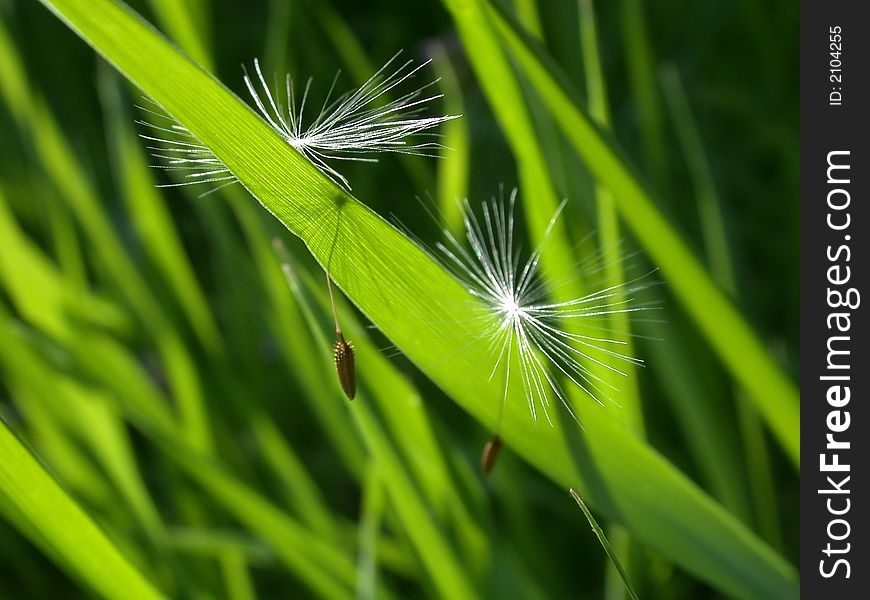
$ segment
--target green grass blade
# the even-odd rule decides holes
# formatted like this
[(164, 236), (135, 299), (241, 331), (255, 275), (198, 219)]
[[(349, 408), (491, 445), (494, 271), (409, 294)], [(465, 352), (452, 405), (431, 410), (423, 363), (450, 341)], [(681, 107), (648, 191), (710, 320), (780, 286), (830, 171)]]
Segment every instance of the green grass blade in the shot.
[[(587, 98), (590, 115), (602, 129), (610, 130), (610, 115), (607, 90), (600, 58), (597, 25), (592, 0), (579, 0), (581, 47), (586, 79)], [(625, 281), (622, 260), (618, 259), (621, 251), (621, 236), (617, 210), (609, 190), (597, 181), (594, 185), (599, 242), (605, 263), (606, 287), (620, 289)], [(623, 366), (626, 377), (619, 377), (612, 373), (608, 375), (612, 385), (618, 386), (620, 390), (620, 402), (626, 426), (644, 439), (645, 428), (638, 382), (636, 378), (636, 368), (631, 364)], [(605, 596), (610, 600), (624, 598), (623, 588), (613, 575), (611, 568), (615, 570), (631, 596), (635, 596), (619, 558), (620, 554), (628, 565), (631, 554), (631, 544), (625, 529), (617, 524), (610, 528), (616, 547), (616, 551), (608, 544), (605, 548), (611, 556), (610, 566), (605, 578)], [(634, 357), (634, 344), (628, 313), (615, 313), (609, 317), (610, 327), (616, 338), (625, 343), (624, 353)], [(585, 514), (589, 511), (572, 489), (572, 493)], [(594, 530), (599, 526), (590, 518)], [(608, 540), (604, 537), (602, 543)]]
[(639, 600), (637, 595), (631, 585), (627, 574), (616, 553), (607, 538), (602, 529), (598, 524), (578, 493), (572, 488), (569, 492), (581, 509), (592, 529), (605, 551), (608, 557), (615, 568), (624, 584), (629, 596), (633, 600)]
[[(117, 496), (98, 467), (86, 453), (72, 438), (71, 434), (65, 430), (46, 406), (43, 398), (33, 392), (32, 387), (18, 382), (12, 368), (7, 366), (4, 384), (9, 390), (10, 396), (20, 403), (24, 421), (27, 425), (28, 439), (32, 440), (35, 452), (51, 465), (60, 482), (68, 487), (80, 499), (91, 506), (106, 507), (113, 502), (117, 502)], [(19, 370), (18, 379), (25, 381), (24, 374)]]
[[(152, 501), (141, 479), (128, 436), (121, 419), (108, 408), (107, 404), (99, 399), (81, 397), (73, 389), (63, 388), (57, 400), (51, 392), (42, 394), (55, 414), (58, 421), (64, 423), (67, 429), (76, 433), (83, 444), (90, 447), (141, 521), (154, 540), (161, 538), (162, 525)], [(70, 341), (77, 335), (64, 302), (65, 290), (61, 277), (48, 260), (17, 226), (9, 212), (0, 189), (0, 267), (0, 281), (10, 293), (14, 305), (36, 326), (48, 334)], [(27, 377), (28, 385), (38, 386), (44, 383), (42, 377)]]
[[(453, 520), (459, 538), (469, 553), (468, 560), (481, 559), (489, 554), (488, 541), (464, 503), (456, 481), (452, 477), (442, 448), (450, 445), (450, 440), (439, 440), (427, 414), (424, 400), (411, 383), (373, 344), (363, 326), (349, 310), (337, 299), (342, 327), (345, 333), (355, 344), (356, 360), (365, 367), (358, 376), (369, 389), (369, 396), (375, 400), (397, 452), (407, 466), (435, 515), (444, 521), (448, 517)], [(310, 294), (316, 298), (323, 312), (327, 312), (327, 295), (318, 284), (320, 278), (313, 278), (307, 273), (301, 273)]]
[(229, 600), (256, 600), (256, 595), (246, 560), (242, 551), (237, 549), (226, 549), (221, 554), (220, 561), (222, 573)]
[(697, 356), (691, 352), (693, 337), (689, 336), (672, 313), (664, 312), (665, 323), (643, 323), (638, 329), (641, 334), (651, 339), (644, 344), (648, 352), (659, 352), (655, 361), (651, 361), (649, 368), (663, 387), (677, 426), (681, 429), (693, 461), (698, 465), (703, 486), (730, 511), (744, 522), (748, 522), (751, 514), (745, 487), (745, 471), (735, 434), (736, 426), (728, 427), (735, 422), (728, 419), (724, 401), (720, 402), (718, 396), (710, 393), (709, 385), (698, 371), (700, 362)]
[(165, 318), (159, 306), (138, 273), (102, 207), (95, 190), (84, 174), (88, 171), (80, 165), (72, 148), (64, 137), (59, 126), (41, 98), (30, 89), (20, 57), (2, 21), (0, 23), (0, 92), (23, 133), (29, 137), (47, 176), (67, 202), (96, 249), (102, 262), (130, 303), (151, 327), (165, 326)]
[[(489, 22), (482, 0), (445, 0), (445, 4), (452, 14), (469, 59), (516, 159), (524, 210), (533, 246), (540, 244), (560, 201), (555, 190), (543, 150), (535, 131), (535, 125), (512, 66)], [(541, 262), (542, 270), (548, 280), (563, 282), (554, 292), (555, 299), (560, 301), (580, 296), (574, 256), (564, 221), (558, 221), (547, 239), (548, 253), (544, 253)]]
[(332, 395), (329, 389), (322, 385), (324, 378), (332, 375), (328, 372), (324, 372), (322, 364), (307, 348), (296, 342), (300, 335), (307, 335), (307, 327), (281, 270), (281, 265), (272, 247), (267, 229), (261, 221), (261, 210), (239, 194), (230, 196), (235, 214), (241, 225), (258, 271), (266, 289), (268, 308), (267, 321), (277, 337), (286, 358), (286, 363), (301, 389), (305, 400), (334, 448), (338, 453), (351, 474), (361, 477), (365, 460), (364, 447), (341, 400)]
[(165, 28), (170, 37), (189, 54), (192, 59), (207, 69), (211, 68), (212, 64), (210, 51), (206, 41), (209, 36), (203, 32), (208, 26), (204, 21), (207, 15), (204, 7), (199, 10), (197, 4), (188, 0), (149, 0), (151, 7), (158, 19)]
[[(280, 559), (304, 583), (323, 597), (338, 599), (351, 597), (350, 590), (354, 577), (352, 563), (328, 541), (320, 539), (286, 515), (259, 494), (233, 476), (219, 463), (193, 448), (176, 428), (150, 419), (146, 416), (137, 416), (137, 425), (145, 435), (193, 480), (206, 490), (210, 497), (249, 529), (271, 545)], [(31, 365), (39, 365), (39, 360), (30, 348), (6, 333), (6, 323), (2, 321), (0, 329), (3, 345), (0, 360), (7, 365), (15, 366), (27, 359)], [(122, 408), (130, 411), (132, 402), (129, 396), (128, 385), (114, 391)], [(101, 365), (112, 364), (107, 359), (112, 351), (96, 356)], [(50, 380), (43, 368), (40, 372), (40, 380)], [(117, 348), (116, 352), (123, 356), (125, 349)], [(118, 371), (114, 370), (112, 375), (118, 379)]]
[[(39, 462), (19, 441), (4, 421), (0, 420), (0, 511), (39, 547), (74, 578), (104, 598), (121, 600), (142, 599), (155, 599), (163, 597), (121, 553), (92, 520), (46, 471)], [(0, 345), (7, 346), (4, 339)]]
[(262, 411), (258, 411), (250, 418), (250, 427), (265, 462), (273, 471), (281, 482), (285, 496), (289, 497), (289, 503), (312, 530), (329, 539), (337, 538), (336, 521), (330, 512), (322, 494), (307, 469), (304, 462), (288, 443), (279, 429), (269, 416)]
[(515, 9), (517, 13), (517, 18), (519, 22), (523, 24), (527, 31), (536, 38), (540, 40), (544, 40), (544, 33), (540, 15), (538, 9), (536, 0), (515, 0)]
[(376, 549), (385, 509), (385, 497), (384, 490), (377, 464), (373, 462), (368, 466), (363, 484), (361, 505), (358, 530), (359, 546), (357, 565), (357, 600), (375, 600), (377, 596), (377, 572)]

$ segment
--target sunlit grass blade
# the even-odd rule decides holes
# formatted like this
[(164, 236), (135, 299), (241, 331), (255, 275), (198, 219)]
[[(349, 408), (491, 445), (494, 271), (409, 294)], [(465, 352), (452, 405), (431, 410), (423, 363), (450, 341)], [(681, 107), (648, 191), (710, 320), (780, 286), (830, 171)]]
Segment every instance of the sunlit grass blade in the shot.
[[(585, 67), (587, 98), (590, 115), (602, 129), (610, 130), (610, 113), (606, 83), (603, 75), (598, 42), (598, 33), (595, 14), (591, 0), (579, 0), (582, 59)], [(614, 201), (609, 190), (600, 183), (596, 183), (594, 187), (597, 216), (597, 229), (600, 250), (604, 258), (605, 283), (607, 287), (623, 285), (625, 278), (623, 261), (618, 258), (622, 247), (622, 234)], [(622, 365), (626, 375), (619, 384), (619, 400), (627, 426), (642, 436), (645, 430), (638, 383), (635, 374), (636, 368), (631, 363)], [(616, 338), (624, 342), (622, 353), (633, 356), (634, 342), (631, 335), (630, 314), (617, 312), (609, 316), (610, 326)], [(601, 376), (611, 379), (621, 379), (605, 372)]]
[[(163, 598), (162, 596), (120, 552), (93, 521), (63, 489), (16, 437), (4, 421), (0, 418), (0, 512), (26, 535), (75, 580), (79, 581), (98, 595), (108, 599), (126, 600)], [(5, 338), (0, 344), (7, 348)]]

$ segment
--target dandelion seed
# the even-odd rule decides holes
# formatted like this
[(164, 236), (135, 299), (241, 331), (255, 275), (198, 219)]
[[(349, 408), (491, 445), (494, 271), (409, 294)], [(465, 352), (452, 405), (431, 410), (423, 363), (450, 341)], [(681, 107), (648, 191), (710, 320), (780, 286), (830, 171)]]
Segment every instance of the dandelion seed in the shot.
[[(519, 249), (514, 246), (514, 208), (517, 194), (515, 189), (511, 194), (508, 207), (495, 201), (483, 204), (481, 217), (476, 216), (466, 201), (464, 220), (467, 247), (447, 232), (447, 244), (437, 244), (445, 262), (472, 295), (480, 299), (486, 307), (482, 322), (488, 352), (495, 357), (490, 378), (495, 376), (501, 366), (505, 372), (505, 386), (496, 421), (495, 434), (484, 450), (482, 464), (485, 473), (493, 468), (500, 446), (500, 431), (513, 364), (517, 363), (524, 393), (533, 419), (537, 420), (540, 410), (551, 425), (550, 395), (557, 397), (576, 421), (577, 419), (559, 382), (564, 377), (601, 405), (617, 388), (599, 373), (603, 370), (624, 376), (628, 373), (619, 365), (642, 365), (643, 361), (624, 352), (627, 341), (605, 337), (593, 323), (619, 313), (631, 313), (653, 309), (651, 304), (637, 301), (636, 292), (653, 285), (646, 275), (620, 285), (611, 286), (569, 301), (551, 302), (547, 300), (547, 290), (538, 273), (543, 243), (536, 248), (521, 266)], [(563, 207), (564, 201), (549, 223), (544, 236), (546, 241)], [(581, 333), (580, 322), (590, 325), (588, 333)]]
[[(426, 117), (421, 115), (425, 107), (443, 95), (426, 91), (439, 81), (435, 79), (390, 101), (389, 96), (400, 86), (415, 77), (431, 60), (415, 66), (411, 59), (397, 66), (398, 52), (361, 86), (330, 101), (339, 77), (338, 72), (316, 117), (306, 124), (304, 117), (312, 80), (306, 81), (301, 99), (297, 99), (292, 77), (287, 74), (283, 92), (269, 88), (258, 59), (253, 60), (254, 76), (243, 66), (245, 84), (261, 116), (288, 144), (299, 151), (331, 179), (348, 190), (352, 188), (346, 178), (328, 163), (333, 160), (376, 162), (372, 154), (395, 153), (434, 157), (445, 147), (436, 141), (438, 134), (432, 131), (442, 123), (460, 115)], [(150, 131), (139, 136), (156, 144), (147, 147), (160, 162), (154, 167), (183, 173), (183, 180), (158, 187), (172, 187), (208, 183), (219, 183), (218, 188), (238, 182), (229, 169), (183, 125), (164, 113), (155, 102), (152, 108), (139, 107), (157, 122), (138, 119), (137, 123)]]
[(484, 474), (488, 475), (494, 467), (502, 446), (502, 442), (500, 436), (496, 433), (487, 443), (485, 446), (481, 456), (481, 468)]
[(337, 374), (342, 388), (349, 400), (353, 400), (356, 391), (355, 362), (353, 345), (345, 340), (344, 336), (341, 332), (337, 332), (337, 339), (333, 348), (333, 353)]
[(264, 77), (258, 59), (254, 60), (255, 79), (245, 70), (244, 81), (263, 118), (286, 141), (337, 182), (350, 190), (348, 180), (327, 163), (331, 160), (375, 161), (370, 155), (387, 152), (436, 157), (443, 146), (435, 141), (412, 141), (414, 137), (432, 138), (437, 136), (430, 131), (445, 121), (459, 117), (455, 115), (428, 117), (420, 116), (422, 109), (428, 104), (440, 98), (442, 94), (428, 94), (427, 90), (439, 80), (432, 81), (389, 101), (388, 96), (399, 86), (412, 78), (431, 61), (415, 66), (411, 59), (395, 67), (400, 51), (355, 91), (346, 93), (330, 103), (339, 75), (335, 76), (329, 91), (316, 118), (306, 126), (303, 119), (312, 79), (307, 80), (298, 105), (293, 80), (289, 74), (285, 78), (285, 91), (286, 108), (282, 106), (280, 94), (271, 90)]
[(356, 392), (355, 359), (353, 345), (345, 339), (339, 323), (332, 290), (331, 280), (328, 273), (326, 274), (327, 284), (336, 332), (336, 341), (333, 347), (333, 357), (338, 378), (343, 391), (349, 400), (353, 400)]

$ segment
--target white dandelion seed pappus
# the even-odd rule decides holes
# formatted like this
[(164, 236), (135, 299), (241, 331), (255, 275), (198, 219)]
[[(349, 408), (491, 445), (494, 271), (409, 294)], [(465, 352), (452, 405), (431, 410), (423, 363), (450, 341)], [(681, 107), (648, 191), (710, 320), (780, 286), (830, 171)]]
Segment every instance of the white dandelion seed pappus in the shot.
[(264, 77), (258, 59), (254, 60), (255, 80), (245, 71), (245, 83), (256, 105), (263, 117), (275, 131), (335, 181), (350, 190), (350, 186), (346, 178), (328, 164), (328, 160), (351, 160), (369, 162), (377, 160), (367, 155), (389, 152), (434, 157), (444, 146), (435, 141), (413, 141), (408, 138), (437, 137), (431, 130), (444, 122), (459, 117), (455, 115), (420, 117), (421, 109), (443, 95), (423, 93), (436, 83), (437, 79), (392, 100), (387, 99), (394, 89), (412, 78), (431, 61), (414, 66), (411, 59), (395, 68), (399, 52), (357, 89), (330, 101), (340, 73), (336, 75), (319, 112), (314, 120), (306, 125), (303, 118), (312, 80), (308, 78), (298, 105), (293, 81), (290, 75), (285, 76), (286, 107), (282, 106), (280, 94), (271, 91)]
[[(385, 152), (435, 157), (444, 146), (435, 140), (439, 135), (432, 130), (444, 122), (460, 116), (456, 115), (425, 117), (420, 114), (427, 105), (440, 98), (443, 94), (427, 94), (426, 90), (437, 83), (436, 79), (394, 99), (388, 99), (396, 88), (415, 77), (431, 60), (415, 66), (411, 59), (396, 67), (398, 52), (359, 88), (330, 102), (340, 73), (336, 75), (317, 116), (309, 123), (305, 123), (305, 110), (312, 80), (308, 79), (298, 103), (292, 77), (288, 74), (285, 79), (284, 107), (280, 92), (269, 89), (258, 59), (253, 60), (255, 77), (250, 76), (243, 64), (244, 82), (264, 120), (288, 143), (334, 181), (349, 191), (351, 187), (347, 179), (329, 164), (329, 160), (377, 161), (371, 155)], [(149, 129), (151, 134), (139, 134), (143, 139), (160, 144), (147, 146), (153, 156), (163, 163), (152, 166), (166, 170), (184, 172), (182, 181), (161, 185), (157, 187), (173, 187), (205, 183), (220, 183), (209, 193), (238, 181), (227, 167), (185, 127), (163, 112), (154, 102), (154, 109), (137, 107), (156, 118), (156, 124), (141, 119), (135, 122)]]
[[(594, 322), (608, 319), (611, 315), (649, 310), (655, 306), (637, 301), (636, 292), (655, 284), (646, 275), (620, 285), (611, 286), (572, 300), (554, 303), (547, 301), (547, 290), (538, 272), (544, 242), (536, 248), (521, 267), (519, 250), (514, 247), (514, 208), (517, 191), (511, 193), (508, 207), (494, 200), (482, 205), (482, 219), (475, 215), (466, 200), (464, 220), (468, 248), (447, 231), (447, 244), (436, 245), (445, 257), (446, 265), (467, 288), (469, 292), (484, 303), (486, 311), (482, 318), (488, 343), (487, 352), (495, 356), (491, 379), (504, 364), (506, 399), (513, 353), (516, 352), (522, 385), (532, 416), (536, 421), (539, 407), (550, 424), (550, 393), (555, 394), (573, 417), (577, 419), (558, 380), (561, 374), (601, 405), (604, 399), (613, 401), (605, 390), (619, 390), (594, 371), (604, 370), (626, 376), (619, 364), (643, 365), (643, 361), (620, 351), (628, 341), (578, 333), (588, 323), (589, 333), (607, 331), (607, 327), (596, 327)], [(563, 202), (551, 220), (544, 235), (545, 242), (565, 203)]]

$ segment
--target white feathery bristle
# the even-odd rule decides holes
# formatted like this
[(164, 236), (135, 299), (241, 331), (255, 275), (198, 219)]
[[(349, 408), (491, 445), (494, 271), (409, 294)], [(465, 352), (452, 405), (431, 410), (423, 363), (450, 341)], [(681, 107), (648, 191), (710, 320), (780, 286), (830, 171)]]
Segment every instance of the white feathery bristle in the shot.
[(153, 108), (136, 107), (152, 116), (152, 119), (160, 123), (152, 123), (143, 119), (135, 121), (138, 125), (147, 128), (148, 133), (140, 133), (139, 136), (150, 144), (145, 147), (150, 151), (152, 157), (158, 159), (159, 163), (150, 166), (164, 170), (184, 172), (181, 181), (157, 185), (157, 187), (175, 187), (209, 183), (219, 183), (203, 196), (238, 181), (235, 175), (204, 145), (185, 127), (164, 112), (156, 102), (146, 98)]
[[(605, 321), (615, 314), (653, 310), (656, 302), (639, 302), (636, 293), (655, 284), (646, 274), (622, 284), (604, 288), (569, 301), (548, 302), (546, 288), (538, 272), (543, 242), (521, 265), (519, 252), (514, 243), (514, 209), (517, 191), (513, 189), (507, 208), (503, 201), (482, 204), (481, 217), (476, 216), (466, 200), (464, 219), (467, 247), (447, 231), (447, 243), (437, 245), (446, 265), (472, 294), (484, 303), (483, 330), (494, 362), (490, 377), (495, 375), (500, 365), (504, 365), (506, 387), (510, 379), (512, 353), (516, 352), (524, 393), (534, 420), (540, 408), (549, 422), (550, 393), (555, 394), (575, 419), (575, 415), (558, 380), (563, 376), (600, 404), (611, 399), (606, 390), (619, 391), (615, 386), (599, 374), (603, 370), (623, 376), (627, 374), (619, 364), (642, 365), (642, 360), (625, 353), (627, 341), (607, 337), (608, 326), (596, 326), (595, 321)], [(563, 207), (564, 201), (551, 220), (544, 237), (548, 237)]]

